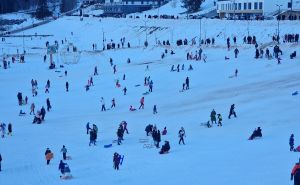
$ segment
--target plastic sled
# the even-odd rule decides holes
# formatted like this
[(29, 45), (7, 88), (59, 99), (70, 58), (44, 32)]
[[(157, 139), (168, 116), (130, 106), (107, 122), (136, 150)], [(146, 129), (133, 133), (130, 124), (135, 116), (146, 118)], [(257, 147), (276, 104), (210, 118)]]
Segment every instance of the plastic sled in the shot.
[(298, 91), (294, 91), (296, 92), (292, 93), (292, 96), (294, 96), (298, 95)]
[(105, 147), (103, 148), (108, 148), (112, 147), (112, 144), (108, 144), (103, 146)]

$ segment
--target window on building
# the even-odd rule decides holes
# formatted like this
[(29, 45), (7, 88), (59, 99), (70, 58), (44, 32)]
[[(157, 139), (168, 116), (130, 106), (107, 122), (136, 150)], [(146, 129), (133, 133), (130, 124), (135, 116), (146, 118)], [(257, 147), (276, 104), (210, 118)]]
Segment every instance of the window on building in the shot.
[(263, 3), (261, 2), (259, 2), (259, 9), (262, 10), (263, 8)]
[(241, 3), (238, 3), (238, 10), (241, 10)]
[(244, 3), (244, 10), (247, 10), (247, 3)]
[(248, 9), (251, 10), (252, 8), (251, 7), (251, 3), (248, 3)]
[(257, 10), (258, 8), (258, 3), (256, 1), (254, 4), (254, 9)]

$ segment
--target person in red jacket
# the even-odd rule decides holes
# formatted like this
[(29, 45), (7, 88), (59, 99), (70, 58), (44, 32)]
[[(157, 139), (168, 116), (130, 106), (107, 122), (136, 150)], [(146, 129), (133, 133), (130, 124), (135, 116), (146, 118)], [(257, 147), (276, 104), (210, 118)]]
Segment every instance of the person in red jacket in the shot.
[(144, 109), (144, 97), (142, 97), (140, 101), (140, 105), (139, 109), (142, 109), (140, 108)]
[(299, 163), (296, 163), (293, 168), (291, 174), (291, 180), (294, 180), (294, 185), (300, 185), (300, 160)]

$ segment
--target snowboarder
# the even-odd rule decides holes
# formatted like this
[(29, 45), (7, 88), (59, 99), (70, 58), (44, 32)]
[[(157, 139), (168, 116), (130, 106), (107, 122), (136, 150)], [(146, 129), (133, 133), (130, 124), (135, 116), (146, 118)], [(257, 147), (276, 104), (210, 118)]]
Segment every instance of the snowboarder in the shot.
[(232, 104), (230, 108), (230, 110), (228, 118), (229, 120), (231, 117), (231, 115), (234, 115), (234, 117), (238, 117), (236, 115), (235, 109), (234, 111), (235, 107), (235, 104)]
[(101, 110), (102, 111), (106, 111), (104, 98), (102, 96), (100, 101), (102, 105)]
[(67, 158), (66, 153), (67, 155), (67, 150), (65, 146), (64, 144), (61, 150), (61, 151), (63, 154), (63, 160), (66, 160)]
[(183, 127), (182, 126), (178, 133), (178, 135), (180, 139), (179, 140), (179, 144), (181, 144), (181, 141), (185, 146), (184, 137), (186, 137), (185, 135), (185, 131)]
[(45, 152), (46, 162), (47, 160), (47, 165), (51, 164), (50, 163), (50, 161), (53, 157), (53, 154), (49, 148), (47, 148)]
[(294, 151), (294, 134), (291, 134), (290, 139), (289, 138), (290, 151)]
[(142, 109), (140, 108), (144, 109), (144, 97), (142, 97), (140, 101), (140, 105), (139, 109)]

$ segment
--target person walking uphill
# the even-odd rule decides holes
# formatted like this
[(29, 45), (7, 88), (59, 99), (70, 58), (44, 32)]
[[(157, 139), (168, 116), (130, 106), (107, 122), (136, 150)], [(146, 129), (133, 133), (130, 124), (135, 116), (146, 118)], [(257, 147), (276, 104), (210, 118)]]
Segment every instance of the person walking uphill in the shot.
[(46, 101), (47, 107), (47, 111), (49, 112), (52, 107), (50, 101), (48, 97)]
[(115, 170), (119, 170), (119, 166), (121, 158), (121, 156), (116, 152), (115, 151), (113, 158), (114, 168)]
[(144, 97), (142, 97), (140, 101), (140, 105), (139, 109), (142, 109), (140, 108), (144, 109)]
[(180, 139), (179, 140), (179, 144), (181, 144), (181, 142), (185, 145), (184, 139), (185, 135), (185, 131), (183, 127), (182, 126), (178, 133), (178, 135)]
[(294, 151), (294, 134), (291, 134), (290, 139), (289, 138), (290, 151)]
[(63, 154), (63, 160), (66, 160), (67, 158), (66, 153), (67, 155), (67, 150), (65, 146), (64, 144), (61, 150), (61, 151)]
[(232, 104), (230, 108), (230, 110), (228, 118), (229, 120), (231, 117), (231, 115), (234, 115), (235, 119), (237, 117), (236, 114), (235, 109), (234, 111), (235, 107), (235, 104)]
[(47, 148), (45, 152), (46, 162), (47, 160), (47, 165), (51, 164), (50, 163), (50, 161), (53, 157), (53, 154), (49, 148)]
[(291, 175), (291, 180), (294, 180), (294, 185), (300, 185), (300, 160), (299, 162), (295, 164), (292, 170)]

